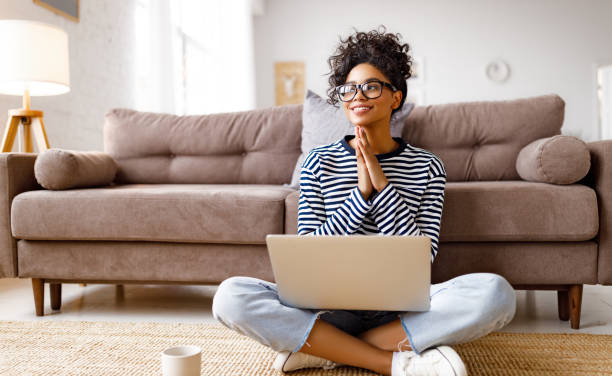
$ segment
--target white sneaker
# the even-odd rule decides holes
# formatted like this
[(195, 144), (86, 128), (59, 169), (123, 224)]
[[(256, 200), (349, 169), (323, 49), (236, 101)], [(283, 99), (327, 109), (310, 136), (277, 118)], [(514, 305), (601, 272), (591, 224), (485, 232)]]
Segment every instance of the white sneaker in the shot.
[(413, 351), (406, 351), (400, 352), (399, 363), (403, 376), (467, 376), (467, 371), (463, 362), (457, 353), (450, 346), (439, 346), (425, 351), (418, 355)]
[(330, 360), (300, 352), (296, 352), (282, 351), (284, 352), (279, 352), (272, 366), (272, 368), (279, 371), (286, 372), (304, 368), (322, 368), (328, 370), (335, 368), (341, 365)]

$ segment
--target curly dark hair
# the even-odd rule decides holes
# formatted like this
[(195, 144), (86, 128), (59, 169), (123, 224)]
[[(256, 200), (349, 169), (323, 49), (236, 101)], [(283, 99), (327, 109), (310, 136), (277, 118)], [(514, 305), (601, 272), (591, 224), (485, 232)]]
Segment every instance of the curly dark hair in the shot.
[(339, 102), (335, 92), (335, 87), (344, 84), (349, 73), (355, 66), (364, 63), (368, 63), (379, 69), (402, 94), (400, 106), (392, 111), (392, 114), (401, 108), (405, 100), (407, 92), (407, 85), (406, 80), (412, 76), (412, 59), (408, 53), (409, 47), (408, 43), (401, 44), (401, 34), (386, 33), (386, 28), (383, 24), (376, 29), (367, 32), (358, 32), (355, 28), (355, 32), (344, 40), (340, 37), (340, 43), (335, 52), (328, 60), (330, 70), (328, 82), (330, 86), (327, 92), (328, 96), (328, 103), (335, 105)]

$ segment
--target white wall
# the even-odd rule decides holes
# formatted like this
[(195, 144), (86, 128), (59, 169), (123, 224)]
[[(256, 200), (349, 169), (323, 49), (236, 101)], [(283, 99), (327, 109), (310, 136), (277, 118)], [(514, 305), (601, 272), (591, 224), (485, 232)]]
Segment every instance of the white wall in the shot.
[[(274, 105), (273, 67), (275, 61), (302, 60), (306, 63), (306, 86), (324, 96), (327, 85), (327, 57), (333, 52), (339, 35), (347, 36), (354, 26), (361, 30), (368, 30), (384, 22), (391, 31), (400, 32), (411, 45), (414, 55), (425, 58), (425, 99), (428, 104), (473, 100), (509, 99), (556, 92), (566, 100), (566, 119), (563, 132), (579, 136), (588, 141), (598, 139), (595, 64), (612, 63), (612, 21), (612, 1), (608, 0), (382, 0), (376, 1), (354, 0), (267, 0), (260, 15), (254, 17), (257, 108)], [(30, 19), (54, 24), (66, 30), (69, 36), (71, 92), (65, 95), (32, 98), (32, 108), (44, 111), (44, 118), (50, 146), (78, 150), (103, 150), (103, 125), (105, 112), (114, 107), (136, 108), (134, 85), (134, 1), (88, 0), (80, 2), (80, 23), (75, 23), (34, 4), (31, 0), (1, 0), (0, 19)], [(488, 81), (484, 74), (484, 66), (494, 58), (503, 58), (510, 64), (512, 76), (502, 85)], [(8, 109), (21, 107), (21, 97), (0, 95), (0, 132), (4, 132)], [(17, 139), (13, 150), (18, 150)]]
[[(60, 27), (68, 33), (69, 41), (71, 91), (64, 95), (43, 97), (32, 97), (31, 108), (44, 111), (44, 121), (50, 146), (75, 150), (103, 150), (103, 132), (104, 114), (110, 109), (116, 107), (133, 107), (133, 66), (132, 62), (133, 38), (133, 16), (134, 8), (132, 0), (111, 1), (103, 0), (88, 0), (80, 1), (80, 21), (76, 23), (53, 13), (35, 4), (30, 0), (3, 0), (0, 4), (0, 19), (19, 19), (34, 20), (49, 23)], [(0, 129), (3, 134), (9, 109), (20, 108), (22, 104), (22, 97), (0, 95)], [(12, 151), (19, 151), (19, 140), (16, 138)], [(8, 58), (9, 51), (3, 51), (1, 58)]]
[[(264, 14), (255, 18), (255, 35), (257, 108), (274, 105), (273, 62), (288, 60), (304, 60), (306, 69), (306, 87), (324, 96), (327, 88), (327, 58), (334, 51), (339, 35), (345, 36), (352, 32), (352, 26), (365, 31), (384, 23), (390, 31), (400, 33), (411, 46), (414, 56), (424, 56), (425, 104), (433, 104), (464, 101), (513, 99), (557, 92), (566, 102), (566, 116), (562, 132), (590, 141), (599, 138), (596, 98), (596, 63), (612, 62), (612, 1), (606, 0), (391, 0), (267, 0)], [(503, 84), (491, 82), (485, 76), (485, 65), (495, 58), (501, 58), (510, 64), (511, 78)]]

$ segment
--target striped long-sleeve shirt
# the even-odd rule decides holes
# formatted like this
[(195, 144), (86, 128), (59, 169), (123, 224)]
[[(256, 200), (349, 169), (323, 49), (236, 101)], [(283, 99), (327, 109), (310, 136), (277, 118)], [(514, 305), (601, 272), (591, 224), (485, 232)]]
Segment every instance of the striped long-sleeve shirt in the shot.
[(365, 201), (358, 188), (357, 162), (355, 151), (347, 142), (355, 136), (348, 135), (339, 141), (313, 149), (303, 161), (300, 178), (300, 191), (298, 213), (298, 235), (348, 235), (352, 234), (375, 235), (427, 235), (431, 240), (431, 260), (433, 261), (437, 253), (446, 179), (446, 172), (442, 161), (434, 154), (426, 150), (409, 145), (399, 137), (392, 138), (401, 145), (392, 152), (376, 155), (389, 184), (380, 192), (373, 191), (372, 195)]

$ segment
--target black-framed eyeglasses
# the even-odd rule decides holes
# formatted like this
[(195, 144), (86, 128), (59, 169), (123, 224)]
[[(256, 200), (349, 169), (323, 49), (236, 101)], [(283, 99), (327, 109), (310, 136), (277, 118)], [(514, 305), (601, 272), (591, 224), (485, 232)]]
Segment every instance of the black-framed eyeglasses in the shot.
[(374, 99), (379, 97), (382, 95), (383, 87), (386, 87), (394, 91), (398, 90), (394, 86), (389, 83), (378, 80), (373, 80), (360, 84), (346, 84), (340, 85), (335, 88), (336, 93), (338, 97), (341, 101), (346, 102), (353, 100), (356, 95), (359, 89), (365, 97), (369, 99)]

